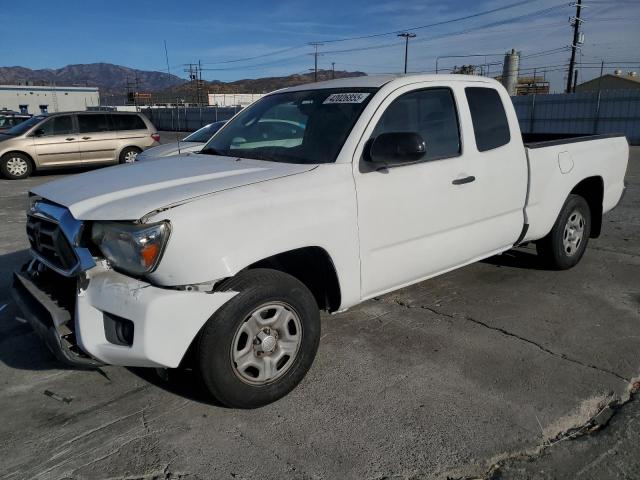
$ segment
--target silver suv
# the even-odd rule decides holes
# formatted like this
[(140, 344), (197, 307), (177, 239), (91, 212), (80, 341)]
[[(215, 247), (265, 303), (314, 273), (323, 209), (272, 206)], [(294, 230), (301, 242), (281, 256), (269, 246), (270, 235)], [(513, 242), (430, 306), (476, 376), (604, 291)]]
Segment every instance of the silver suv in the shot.
[(0, 134), (0, 173), (7, 179), (20, 179), (28, 177), (33, 171), (68, 166), (81, 166), (99, 164), (129, 163), (134, 161), (138, 153), (145, 149), (159, 144), (159, 136), (153, 124), (143, 115), (138, 113), (110, 112), (66, 112), (35, 116)]

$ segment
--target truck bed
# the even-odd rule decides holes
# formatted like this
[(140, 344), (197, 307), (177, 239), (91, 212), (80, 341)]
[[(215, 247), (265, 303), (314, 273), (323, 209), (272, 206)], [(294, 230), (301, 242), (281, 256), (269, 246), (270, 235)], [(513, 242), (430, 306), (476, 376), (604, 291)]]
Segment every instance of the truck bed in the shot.
[(586, 180), (590, 182), (588, 188), (598, 189), (602, 197), (602, 205), (592, 206), (600, 210), (597, 214), (606, 212), (617, 204), (624, 188), (624, 179), (628, 157), (628, 142), (623, 134), (590, 135), (586, 134), (573, 134), (535, 133), (522, 135), (528, 164), (529, 180), (525, 212), (525, 223), (529, 226), (524, 239), (528, 241), (542, 238), (550, 231), (568, 195), (579, 185)]

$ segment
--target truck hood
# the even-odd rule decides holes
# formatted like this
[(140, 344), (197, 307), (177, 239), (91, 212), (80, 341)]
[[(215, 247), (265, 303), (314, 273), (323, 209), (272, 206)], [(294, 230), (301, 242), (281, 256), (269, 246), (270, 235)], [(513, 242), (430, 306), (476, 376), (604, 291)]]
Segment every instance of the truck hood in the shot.
[(68, 177), (41, 185), (32, 189), (32, 193), (68, 208), (77, 220), (136, 220), (153, 211), (169, 208), (209, 194), (312, 170), (316, 165), (282, 163), (208, 155), (191, 154), (189, 155), (160, 158), (151, 162), (138, 162), (106, 168)]
[(163, 157), (200, 151), (205, 143), (195, 142), (177, 142), (160, 145), (148, 149), (138, 155), (137, 161), (142, 161), (156, 159), (159, 157)]

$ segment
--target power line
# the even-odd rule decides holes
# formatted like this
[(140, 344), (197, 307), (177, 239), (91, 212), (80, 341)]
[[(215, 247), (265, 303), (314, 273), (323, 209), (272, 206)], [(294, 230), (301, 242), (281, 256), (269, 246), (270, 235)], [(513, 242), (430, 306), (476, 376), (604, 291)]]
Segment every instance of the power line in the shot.
[[(465, 16), (425, 25), (388, 32), (330, 40), (324, 40), (320, 42), (312, 42), (306, 45), (333, 43), (387, 36), (457, 22), (468, 19), (480, 17), (526, 4), (530, 4), (541, 0), (522, 0), (511, 4)], [(474, 31), (506, 24), (516, 19), (524, 19), (546, 14), (558, 9), (566, 7), (566, 2), (524, 14), (511, 17), (501, 20), (455, 32), (445, 33), (415, 41), (422, 43), (452, 36), (463, 35)], [(204, 62), (205, 65), (212, 65), (247, 62), (253, 60), (288, 52), (304, 47), (305, 45), (297, 45), (261, 55), (215, 62)], [(374, 45), (333, 50), (324, 51), (325, 54), (339, 54), (388, 48), (400, 45), (404, 42), (394, 42)], [(232, 70), (222, 68), (218, 70)], [(288, 57), (284, 60), (297, 57)]]
[(203, 62), (203, 64), (208, 65), (215, 65), (220, 64), (235, 63), (253, 60), (256, 59), (260, 59), (269, 56), (277, 55), (283, 53), (305, 47), (307, 45), (299, 45), (295, 46), (289, 47), (283, 49), (272, 52), (254, 56), (252, 57), (248, 57), (237, 59), (227, 60), (215, 62)]
[(327, 40), (323, 40), (323, 43), (333, 43), (372, 38), (398, 34), (406, 32), (439, 26), (461, 21), (479, 17), (513, 8), (519, 6), (536, 2), (541, 0), (524, 0), (492, 9), (465, 16), (432, 23), (430, 24), (407, 28), (401, 30), (358, 36)]

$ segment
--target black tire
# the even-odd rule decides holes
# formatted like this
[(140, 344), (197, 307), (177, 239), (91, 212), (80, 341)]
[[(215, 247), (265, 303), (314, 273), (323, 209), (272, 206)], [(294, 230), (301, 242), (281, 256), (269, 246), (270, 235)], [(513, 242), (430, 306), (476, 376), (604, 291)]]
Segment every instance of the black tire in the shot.
[[(319, 309), (314, 297), (307, 287), (291, 275), (271, 269), (253, 269), (241, 273), (224, 283), (219, 290), (240, 292), (220, 308), (206, 323), (197, 340), (195, 353), (196, 369), (205, 390), (221, 403), (232, 408), (255, 408), (274, 402), (292, 391), (304, 377), (312, 364), (318, 348), (321, 331)], [(283, 356), (285, 369), (280, 373), (276, 372), (279, 377), (261, 384), (250, 384), (240, 371), (232, 356), (238, 346), (238, 335), (248, 324), (251, 314), (273, 303), (284, 305), (295, 313), (301, 330), (296, 353), (287, 359)], [(260, 341), (247, 337), (245, 349), (256, 358), (255, 348), (261, 348)], [(280, 353), (278, 345), (272, 354)]]
[[(583, 255), (587, 246), (591, 231), (592, 222), (590, 209), (586, 200), (579, 195), (571, 194), (567, 199), (550, 233), (536, 243), (537, 253), (548, 267), (560, 270), (565, 270), (573, 267), (579, 262)], [(579, 242), (575, 245), (567, 245), (564, 237), (571, 238), (570, 222), (580, 224), (580, 215), (582, 219), (582, 231)]]
[(14, 180), (28, 178), (31, 174), (33, 170), (33, 164), (31, 159), (27, 155), (17, 152), (9, 152), (0, 158), (0, 172), (4, 178)]
[(132, 163), (132, 161), (127, 161), (128, 157), (132, 155), (137, 156), (137, 154), (141, 153), (142, 150), (136, 147), (125, 147), (121, 152), (119, 156), (119, 163), (122, 164), (128, 163)]

